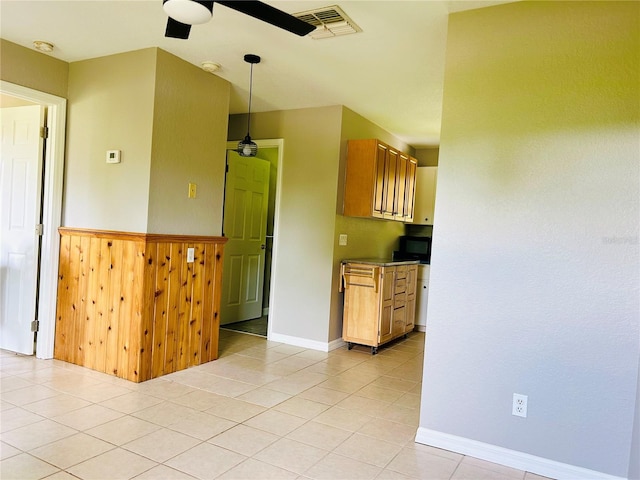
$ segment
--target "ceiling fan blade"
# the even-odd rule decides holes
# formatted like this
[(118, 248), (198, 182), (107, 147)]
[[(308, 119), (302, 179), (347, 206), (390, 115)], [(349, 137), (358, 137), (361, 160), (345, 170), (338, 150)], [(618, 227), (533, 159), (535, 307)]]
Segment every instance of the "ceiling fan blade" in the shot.
[(317, 28), (289, 14), (260, 1), (249, 1), (242, 0), (240, 1), (217, 1), (215, 2), (263, 21), (283, 29), (300, 36), (304, 36)]
[(191, 27), (191, 25), (185, 24), (177, 21), (168, 16), (166, 29), (165, 33), (165, 37), (184, 39), (188, 39)]

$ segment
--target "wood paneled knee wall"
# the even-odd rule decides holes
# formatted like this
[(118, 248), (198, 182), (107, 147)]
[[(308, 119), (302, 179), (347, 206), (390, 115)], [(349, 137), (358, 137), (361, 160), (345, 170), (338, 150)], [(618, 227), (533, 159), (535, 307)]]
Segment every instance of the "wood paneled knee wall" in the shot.
[[(143, 381), (216, 359), (218, 354), (219, 312), (221, 288), (223, 249), (227, 239), (222, 237), (178, 236), (60, 228), (61, 239), (54, 358), (137, 382)], [(187, 263), (187, 248), (194, 248), (194, 262)]]

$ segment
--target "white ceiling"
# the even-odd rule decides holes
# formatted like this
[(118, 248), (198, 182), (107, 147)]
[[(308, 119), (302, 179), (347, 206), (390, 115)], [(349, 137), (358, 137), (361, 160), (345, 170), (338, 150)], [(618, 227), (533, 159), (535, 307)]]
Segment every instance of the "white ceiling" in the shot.
[(206, 24), (193, 26), (189, 40), (164, 38), (166, 18), (161, 0), (88, 0), (60, 1), (0, 0), (0, 35), (5, 39), (32, 49), (33, 40), (45, 40), (55, 45), (52, 56), (70, 62), (150, 47), (158, 47), (199, 66), (204, 60), (219, 63), (222, 67), (216, 74), (232, 83), (230, 113), (246, 113), (249, 83), (249, 65), (242, 60), (245, 53), (253, 53), (262, 56), (262, 62), (254, 67), (252, 112), (303, 108), (341, 104), (351, 109), (417, 148), (439, 144), (447, 22), (447, 15), (452, 12), (504, 3), (513, 0), (477, 1), (387, 0), (267, 1), (274, 7), (292, 13), (338, 4), (361, 29), (362, 33), (320, 40), (300, 37), (220, 5), (214, 5), (214, 18)]

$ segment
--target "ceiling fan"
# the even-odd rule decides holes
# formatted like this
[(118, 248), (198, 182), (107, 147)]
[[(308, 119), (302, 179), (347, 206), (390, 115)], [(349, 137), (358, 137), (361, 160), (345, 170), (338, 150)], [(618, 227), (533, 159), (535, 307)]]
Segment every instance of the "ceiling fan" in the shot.
[(187, 39), (192, 25), (204, 23), (212, 18), (214, 2), (235, 10), (253, 17), (300, 36), (304, 36), (317, 28), (289, 14), (260, 1), (217, 1), (185, 0), (163, 0), (163, 8), (169, 17), (164, 36), (174, 38)]

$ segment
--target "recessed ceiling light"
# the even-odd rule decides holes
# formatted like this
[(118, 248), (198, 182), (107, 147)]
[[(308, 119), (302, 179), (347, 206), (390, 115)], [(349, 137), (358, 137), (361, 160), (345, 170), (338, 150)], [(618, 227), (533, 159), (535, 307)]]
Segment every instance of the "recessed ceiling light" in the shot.
[(219, 64), (210, 61), (206, 61), (201, 64), (201, 68), (205, 71), (211, 73), (218, 71), (221, 67)]
[(54, 47), (54, 45), (48, 42), (42, 41), (38, 41), (38, 40), (33, 42), (33, 45), (35, 49), (39, 51), (48, 53), (53, 51)]

